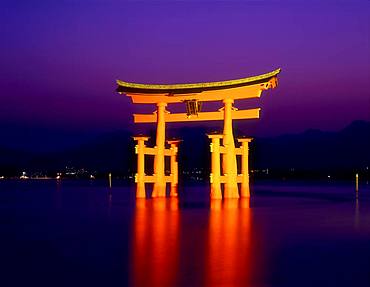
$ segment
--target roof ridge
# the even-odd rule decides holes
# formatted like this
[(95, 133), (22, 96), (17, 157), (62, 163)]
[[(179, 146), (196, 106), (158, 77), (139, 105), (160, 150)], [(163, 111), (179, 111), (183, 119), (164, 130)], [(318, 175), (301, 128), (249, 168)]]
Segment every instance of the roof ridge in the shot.
[(281, 72), (281, 67), (271, 72), (255, 76), (238, 79), (222, 81), (208, 82), (189, 83), (185, 84), (186, 83), (180, 84), (147, 84), (128, 82), (123, 81), (119, 80), (116, 81), (119, 86), (126, 88), (149, 89), (161, 90), (182, 89), (200, 88), (221, 87), (233, 85), (246, 84), (257, 81), (274, 77)]

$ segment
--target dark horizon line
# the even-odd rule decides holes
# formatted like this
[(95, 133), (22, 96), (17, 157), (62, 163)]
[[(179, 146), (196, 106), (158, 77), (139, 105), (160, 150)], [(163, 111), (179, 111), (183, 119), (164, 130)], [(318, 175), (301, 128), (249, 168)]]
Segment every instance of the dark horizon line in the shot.
[[(33, 133), (36, 129), (36, 136), (41, 136), (43, 131), (45, 135), (54, 135), (58, 134), (61, 138), (68, 138), (72, 136), (80, 136), (81, 138), (71, 142), (62, 144), (54, 151), (67, 150), (69, 148), (73, 148), (84, 145), (103, 138), (108, 137), (114, 134), (126, 133), (130, 137), (140, 134), (126, 128), (87, 130), (83, 128), (79, 129), (61, 129), (49, 127), (44, 127), (38, 126), (34, 127), (20, 126), (17, 127), (21, 130)], [(370, 125), (370, 120), (353, 120), (342, 128), (335, 130), (327, 130), (316, 128), (308, 128), (300, 132), (288, 132), (275, 135), (260, 136), (251, 134), (251, 137), (258, 139), (273, 139), (281, 137), (302, 135), (311, 132), (315, 132), (329, 134), (333, 134), (338, 133), (356, 124), (361, 124)], [(212, 126), (200, 125), (198, 126), (186, 126), (172, 127), (167, 131), (167, 135), (169, 134), (178, 132), (182, 130), (208, 130), (208, 132), (212, 132)], [(0, 141), (0, 148), (22, 152), (32, 152), (32, 148), (19, 148), (19, 144), (5, 144)], [(147, 129), (147, 135), (155, 134), (156, 128), (155, 125)], [(236, 138), (238, 134), (243, 132), (245, 128), (234, 128), (234, 137)], [(19, 134), (10, 127), (8, 132), (19, 135)], [(2, 129), (0, 124), (0, 131), (3, 136), (7, 136)], [(55, 150), (47, 150), (46, 153), (52, 152)], [(44, 141), (40, 138), (40, 142)], [(34, 142), (29, 145), (34, 145)], [(51, 133), (47, 133), (49, 130)]]

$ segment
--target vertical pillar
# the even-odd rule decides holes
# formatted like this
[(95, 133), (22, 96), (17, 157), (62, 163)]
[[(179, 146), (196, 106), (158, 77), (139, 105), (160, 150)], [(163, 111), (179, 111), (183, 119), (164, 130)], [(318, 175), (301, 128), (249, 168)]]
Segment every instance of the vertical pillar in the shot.
[(210, 145), (211, 155), (211, 174), (210, 178), (211, 184), (211, 191), (210, 195), (211, 199), (222, 199), (220, 176), (221, 172), (220, 171), (220, 139), (223, 138), (223, 135), (217, 134), (211, 134), (207, 136), (213, 141)]
[(163, 102), (157, 104), (157, 123), (156, 146), (156, 153), (154, 159), (154, 171), (155, 179), (154, 186), (152, 194), (152, 197), (165, 197), (166, 195), (165, 167), (165, 108), (167, 104)]
[(146, 141), (150, 138), (148, 137), (142, 136), (141, 136), (134, 137), (134, 140), (137, 141), (137, 145), (135, 147), (135, 151), (137, 155), (137, 172), (135, 178), (136, 184), (137, 182), (136, 191), (136, 198), (144, 198), (146, 197), (145, 188), (145, 153), (145, 141)]
[(241, 197), (250, 197), (249, 175), (249, 142), (253, 141), (252, 140), (251, 138), (241, 138), (237, 141), (241, 143), (242, 154), (241, 157), (241, 168), (242, 174), (241, 193)]
[(178, 149), (178, 144), (182, 141), (180, 140), (167, 140), (168, 144), (170, 144), (171, 148), (170, 164), (171, 174), (171, 182), (170, 197), (177, 197), (178, 195), (178, 163), (177, 159)]
[(223, 141), (223, 145), (225, 148), (225, 152), (223, 156), (222, 166), (224, 175), (226, 179), (224, 191), (224, 198), (238, 198), (239, 196), (238, 192), (237, 177), (237, 164), (235, 150), (235, 146), (233, 134), (232, 121), (232, 105), (234, 101), (233, 99), (224, 99), (224, 124)]

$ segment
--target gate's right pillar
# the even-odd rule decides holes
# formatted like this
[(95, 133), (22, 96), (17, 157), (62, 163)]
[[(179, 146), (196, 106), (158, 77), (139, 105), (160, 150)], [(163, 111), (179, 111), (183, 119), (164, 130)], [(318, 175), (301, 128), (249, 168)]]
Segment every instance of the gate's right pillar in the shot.
[(178, 164), (177, 160), (178, 150), (178, 146), (181, 141), (182, 140), (167, 140), (168, 144), (170, 144), (171, 148), (170, 164), (171, 174), (171, 180), (170, 197), (177, 197), (178, 195)]
[(249, 173), (249, 144), (252, 140), (252, 138), (239, 138), (238, 140), (241, 144), (242, 153), (241, 158), (241, 169), (242, 173), (241, 192), (241, 197), (250, 197)]
[(223, 155), (223, 159), (222, 163), (223, 171), (226, 181), (224, 185), (224, 198), (239, 198), (238, 188), (237, 181), (237, 163), (236, 158), (234, 138), (233, 134), (232, 119), (233, 99), (224, 99), (224, 123), (223, 140), (223, 144), (225, 151)]

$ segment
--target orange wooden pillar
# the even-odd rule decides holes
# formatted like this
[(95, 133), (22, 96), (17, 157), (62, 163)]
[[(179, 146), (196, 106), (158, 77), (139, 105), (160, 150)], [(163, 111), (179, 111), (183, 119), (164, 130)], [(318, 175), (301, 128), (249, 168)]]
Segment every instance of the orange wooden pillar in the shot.
[(167, 140), (168, 144), (170, 144), (170, 148), (171, 152), (170, 159), (171, 178), (171, 182), (170, 197), (177, 197), (178, 195), (178, 163), (177, 159), (178, 149), (178, 144), (182, 141), (180, 140)]
[(211, 187), (211, 191), (210, 195), (211, 199), (222, 199), (221, 185), (220, 174), (221, 176), (220, 167), (220, 141), (223, 137), (223, 135), (217, 134), (211, 134), (207, 136), (212, 140), (212, 141), (210, 145), (211, 157), (211, 172), (210, 179)]
[(163, 102), (157, 103), (157, 123), (156, 146), (156, 153), (154, 159), (154, 173), (155, 179), (153, 191), (152, 193), (152, 197), (165, 197), (166, 195), (165, 167), (165, 108), (167, 104)]
[(232, 107), (234, 100), (229, 98), (223, 100), (224, 104), (224, 125), (223, 140), (223, 144), (225, 151), (223, 155), (223, 159), (222, 163), (223, 173), (226, 179), (224, 186), (224, 198), (239, 198), (238, 188), (237, 181), (237, 165), (234, 140), (232, 124)]
[(135, 176), (135, 181), (137, 185), (136, 188), (136, 198), (144, 198), (146, 197), (145, 188), (145, 143), (149, 138), (150, 137), (142, 136), (136, 136), (133, 140), (137, 141), (137, 145), (135, 147), (135, 151), (137, 155), (137, 172)]
[(252, 140), (252, 138), (239, 138), (238, 140), (241, 144), (242, 153), (241, 158), (241, 168), (242, 174), (241, 193), (241, 197), (250, 197), (249, 175), (249, 144)]

